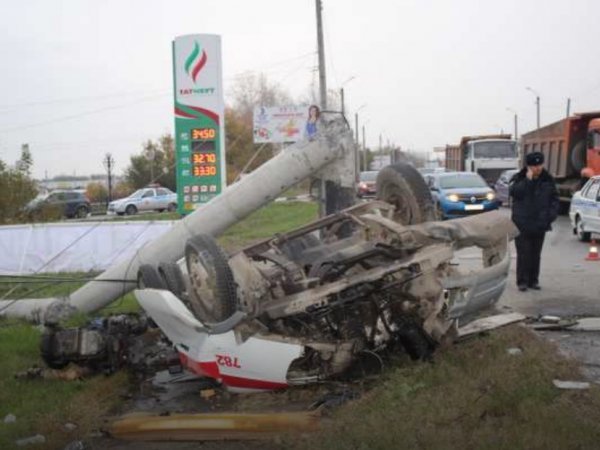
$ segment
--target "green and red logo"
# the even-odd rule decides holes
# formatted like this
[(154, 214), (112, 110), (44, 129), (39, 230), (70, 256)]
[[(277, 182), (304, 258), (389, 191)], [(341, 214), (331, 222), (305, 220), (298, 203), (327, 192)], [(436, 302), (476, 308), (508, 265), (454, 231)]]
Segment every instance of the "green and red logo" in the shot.
[(193, 49), (187, 58), (184, 65), (186, 73), (187, 73), (195, 84), (198, 76), (198, 75), (207, 62), (207, 55), (204, 49), (200, 50), (200, 45), (195, 40)]

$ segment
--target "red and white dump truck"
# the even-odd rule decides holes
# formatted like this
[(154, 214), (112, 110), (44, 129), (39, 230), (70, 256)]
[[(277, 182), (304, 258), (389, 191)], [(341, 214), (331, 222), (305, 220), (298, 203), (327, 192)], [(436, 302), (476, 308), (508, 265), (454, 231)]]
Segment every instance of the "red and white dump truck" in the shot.
[(579, 113), (522, 135), (521, 139), (522, 159), (529, 153), (539, 151), (545, 155), (545, 168), (555, 177), (561, 200), (563, 210), (567, 207), (573, 194), (582, 187), (586, 180), (592, 176), (600, 174), (600, 111), (595, 112)]
[(490, 186), (493, 186), (500, 175), (505, 170), (517, 168), (519, 162), (516, 143), (510, 134), (498, 134), (494, 135), (463, 136), (459, 145), (447, 145), (445, 151), (446, 158), (445, 166), (447, 170), (456, 171), (466, 171), (480, 174)]

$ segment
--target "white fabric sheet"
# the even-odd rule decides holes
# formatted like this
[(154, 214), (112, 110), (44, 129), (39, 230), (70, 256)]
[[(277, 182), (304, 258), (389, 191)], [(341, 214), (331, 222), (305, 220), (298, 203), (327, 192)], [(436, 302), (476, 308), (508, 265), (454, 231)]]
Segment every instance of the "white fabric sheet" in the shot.
[(7, 226), (0, 227), (0, 274), (26, 274), (52, 272), (103, 271), (113, 264), (130, 257), (147, 242), (152, 240), (164, 233), (173, 225), (174, 221), (142, 221), (116, 222), (86, 222), (34, 224)]

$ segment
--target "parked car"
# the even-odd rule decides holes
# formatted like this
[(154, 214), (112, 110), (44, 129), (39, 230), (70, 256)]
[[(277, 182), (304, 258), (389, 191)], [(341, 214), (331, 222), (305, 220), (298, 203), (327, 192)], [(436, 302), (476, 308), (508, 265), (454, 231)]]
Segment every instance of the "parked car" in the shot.
[(582, 189), (574, 194), (571, 201), (569, 214), (574, 234), (576, 234), (581, 241), (588, 242), (591, 238), (593, 233), (600, 234), (600, 176), (596, 176), (589, 179)]
[(376, 193), (376, 180), (378, 171), (364, 171), (359, 173), (359, 182), (357, 188), (357, 196), (360, 198), (371, 197), (375, 197)]
[(496, 199), (495, 193), (487, 184), (485, 180), (478, 174), (470, 172), (447, 172), (427, 175), (425, 177), (429, 187), (439, 215), (443, 219), (447, 219), (469, 215), (497, 209), (500, 204)]
[(82, 191), (70, 190), (56, 190), (41, 196), (37, 197), (27, 204), (25, 208), (26, 215), (34, 216), (46, 214), (51, 215), (55, 213), (60, 216), (70, 218), (76, 217), (79, 218), (84, 218), (91, 212), (91, 206), (89, 200)]
[(509, 190), (508, 186), (511, 179), (519, 170), (517, 169), (510, 169), (502, 172), (499, 177), (494, 186), (494, 189), (496, 193), (496, 198), (501, 204), (510, 205)]
[(162, 187), (146, 187), (138, 190), (128, 197), (111, 202), (108, 207), (107, 213), (121, 215), (125, 214), (132, 215), (142, 211), (155, 211), (162, 212), (166, 210), (171, 212), (177, 210), (177, 194), (166, 188)]

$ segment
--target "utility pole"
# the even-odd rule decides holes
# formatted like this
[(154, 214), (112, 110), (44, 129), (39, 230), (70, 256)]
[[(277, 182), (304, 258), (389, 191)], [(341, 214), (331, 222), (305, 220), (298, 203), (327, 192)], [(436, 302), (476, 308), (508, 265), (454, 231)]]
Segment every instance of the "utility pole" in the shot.
[(567, 100), (566, 117), (569, 117), (570, 115), (570, 110), (571, 100), (569, 97)]
[(368, 170), (367, 165), (368, 165), (367, 156), (366, 140), (365, 133), (365, 125), (363, 125), (362, 128), (362, 140), (363, 160), (363, 170), (366, 171)]
[(355, 112), (355, 177), (357, 182), (359, 181), (360, 163), (360, 155), (359, 148), (360, 150), (359, 135), (358, 112)]
[(541, 128), (540, 127), (540, 94), (530, 87), (526, 87), (526, 89), (533, 93), (536, 97), (536, 107), (537, 125), (537, 129)]
[(321, 0), (316, 0), (316, 8), (318, 52), (319, 75), (320, 97), (321, 110), (327, 110), (327, 92), (326, 79), (325, 60), (323, 36), (322, 15), (322, 4)]
[(344, 91), (344, 87), (340, 88), (341, 107), (341, 112), (344, 117), (345, 114), (345, 104)]
[(106, 153), (105, 157), (103, 161), (103, 164), (107, 171), (108, 179), (108, 197), (107, 206), (112, 200), (112, 174), (114, 167), (115, 163), (114, 159), (110, 153)]

